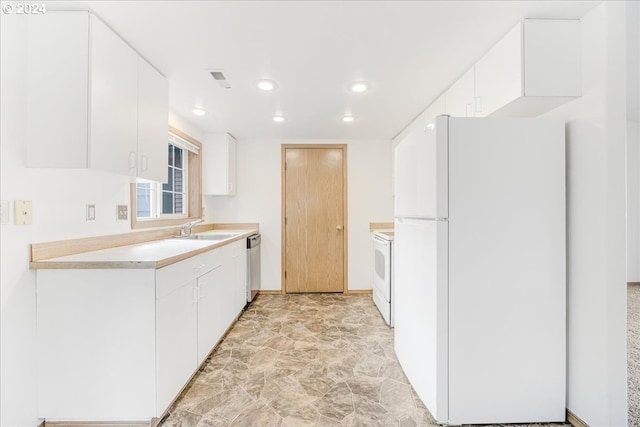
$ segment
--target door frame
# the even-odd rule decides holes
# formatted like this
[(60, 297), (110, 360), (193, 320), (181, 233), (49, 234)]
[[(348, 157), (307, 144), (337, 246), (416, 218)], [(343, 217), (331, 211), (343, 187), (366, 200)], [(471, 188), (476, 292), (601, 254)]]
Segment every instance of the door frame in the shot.
[(347, 144), (281, 144), (281, 293), (286, 294), (285, 274), (286, 264), (286, 228), (285, 223), (286, 203), (286, 149), (299, 149), (338, 148), (342, 150), (343, 156), (343, 166), (342, 170), (343, 180), (343, 220), (344, 218), (343, 230), (343, 294), (348, 293), (348, 209), (347, 200), (348, 202), (347, 168)]

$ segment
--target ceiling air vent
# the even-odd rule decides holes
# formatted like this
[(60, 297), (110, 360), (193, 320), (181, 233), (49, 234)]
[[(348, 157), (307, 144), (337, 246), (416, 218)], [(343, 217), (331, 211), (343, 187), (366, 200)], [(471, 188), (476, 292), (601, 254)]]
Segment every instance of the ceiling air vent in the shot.
[(232, 87), (231, 86), (227, 80), (225, 75), (224, 74), (223, 70), (208, 70), (211, 76), (215, 79), (218, 84), (224, 88), (228, 89)]

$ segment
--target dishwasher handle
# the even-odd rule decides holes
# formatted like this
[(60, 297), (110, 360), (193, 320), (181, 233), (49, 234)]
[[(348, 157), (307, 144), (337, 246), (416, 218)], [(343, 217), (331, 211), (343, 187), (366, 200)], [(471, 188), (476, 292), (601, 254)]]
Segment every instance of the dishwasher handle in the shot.
[(254, 248), (261, 245), (261, 235), (259, 234), (255, 234), (248, 237), (247, 238), (247, 248), (249, 249)]

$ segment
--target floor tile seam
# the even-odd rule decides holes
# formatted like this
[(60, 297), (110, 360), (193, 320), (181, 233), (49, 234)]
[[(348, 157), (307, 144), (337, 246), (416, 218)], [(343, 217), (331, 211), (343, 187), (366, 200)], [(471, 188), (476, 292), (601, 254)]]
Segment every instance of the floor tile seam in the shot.
[[(409, 392), (411, 396), (411, 402), (413, 406), (413, 409), (416, 410), (416, 409), (421, 410), (418, 406), (416, 402), (416, 397), (409, 389)], [(382, 394), (382, 386), (380, 389), (380, 404), (388, 413), (392, 413), (391, 412), (382, 402), (381, 396)], [(409, 384), (403, 383), (390, 378), (384, 378), (406, 387), (411, 387)]]
[[(347, 380), (345, 383), (351, 395), (351, 400), (352, 412), (350, 412), (355, 414), (356, 411), (355, 402), (353, 390), (351, 388)], [(346, 414), (344, 418), (343, 416), (343, 421), (346, 416)]]
[[(204, 414), (199, 414), (188, 409), (180, 409), (183, 411), (196, 416), (200, 418), (202, 418), (204, 417), (211, 412), (214, 412), (214, 415), (224, 419), (225, 421), (229, 420), (229, 418), (219, 414), (214, 411), (210, 411)], [(229, 421), (229, 425), (231, 422), (232, 421)]]

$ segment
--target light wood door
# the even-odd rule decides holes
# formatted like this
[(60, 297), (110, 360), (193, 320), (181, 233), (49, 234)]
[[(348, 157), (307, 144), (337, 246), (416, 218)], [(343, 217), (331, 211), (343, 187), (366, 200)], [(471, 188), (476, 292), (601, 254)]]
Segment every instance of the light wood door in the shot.
[(283, 272), (284, 288), (286, 292), (342, 292), (346, 290), (345, 280), (346, 252), (346, 201), (346, 145), (304, 147), (296, 146), (283, 146), (284, 175), (283, 182), (284, 219), (283, 223)]

